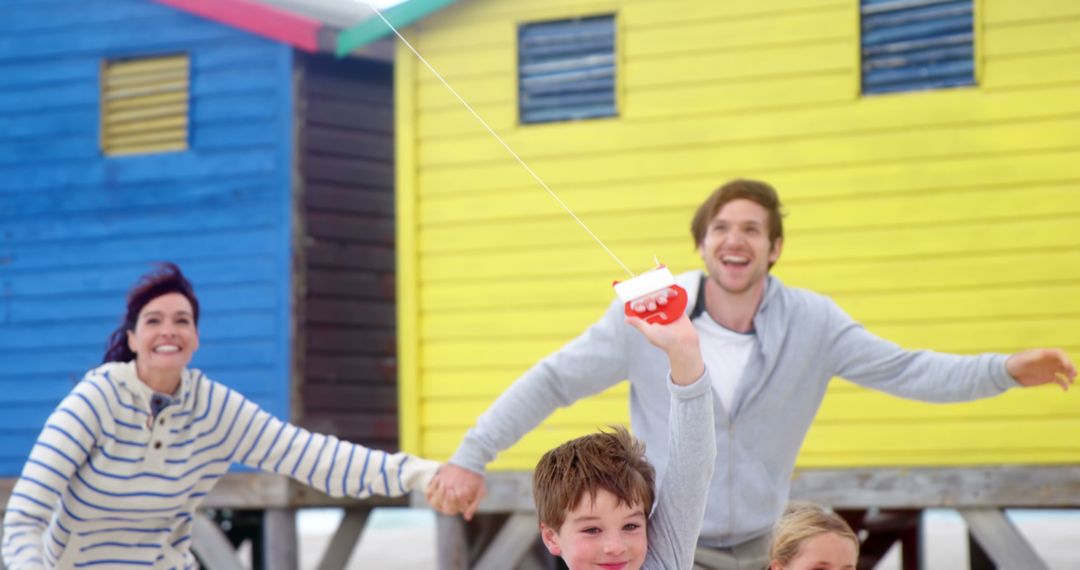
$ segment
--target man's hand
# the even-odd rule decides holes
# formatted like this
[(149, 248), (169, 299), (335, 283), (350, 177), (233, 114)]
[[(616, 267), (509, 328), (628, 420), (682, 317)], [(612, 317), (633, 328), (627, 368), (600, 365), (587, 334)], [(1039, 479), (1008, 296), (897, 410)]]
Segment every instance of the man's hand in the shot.
[(1064, 351), (1057, 349), (1031, 349), (1014, 354), (1007, 359), (1006, 368), (1010, 375), (1020, 384), (1025, 387), (1031, 387), (1051, 383), (1057, 383), (1064, 390), (1068, 390), (1073, 383), (1077, 375), (1077, 370)]
[(450, 515), (463, 514), (465, 520), (471, 520), (477, 509), (480, 502), (486, 495), (485, 479), (482, 475), (450, 463), (443, 464), (426, 489), (426, 499), (431, 506), (442, 514)]

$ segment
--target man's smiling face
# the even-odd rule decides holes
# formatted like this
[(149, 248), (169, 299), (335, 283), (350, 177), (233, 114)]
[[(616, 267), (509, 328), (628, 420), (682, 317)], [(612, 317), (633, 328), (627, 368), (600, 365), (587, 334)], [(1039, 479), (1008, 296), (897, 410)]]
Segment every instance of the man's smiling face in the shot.
[(712, 280), (728, 293), (740, 294), (763, 285), (771, 264), (778, 260), (782, 249), (782, 239), (778, 238), (773, 244), (769, 240), (769, 212), (762, 206), (750, 200), (736, 199), (725, 204), (717, 213), (709, 224), (698, 250)]

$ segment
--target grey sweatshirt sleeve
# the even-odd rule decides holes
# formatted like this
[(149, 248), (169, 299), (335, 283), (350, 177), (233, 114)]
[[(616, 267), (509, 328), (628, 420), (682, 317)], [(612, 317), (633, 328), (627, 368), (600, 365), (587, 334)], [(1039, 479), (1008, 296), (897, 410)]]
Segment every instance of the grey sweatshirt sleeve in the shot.
[(1005, 368), (1006, 355), (989, 353), (969, 356), (939, 353), (925, 350), (909, 351), (889, 341), (877, 337), (853, 320), (831, 301), (827, 301), (828, 340), (827, 351), (834, 373), (863, 386), (883, 391), (901, 397), (932, 402), (950, 402), (967, 401), (993, 396), (1018, 385)]
[(692, 567), (697, 543), (704, 517), (709, 486), (715, 466), (716, 448), (711, 382), (707, 371), (690, 386), (679, 386), (668, 380), (671, 396), (668, 443), (669, 454), (664, 478), (659, 483), (656, 504), (648, 523), (648, 550), (643, 570), (686, 570)]
[(469, 430), (449, 462), (479, 473), (500, 452), (510, 447), (557, 409), (569, 405), (582, 398), (599, 392), (626, 378), (627, 374), (626, 334), (629, 329), (625, 324), (622, 303), (614, 301), (601, 319), (582, 334), (555, 353), (542, 360), (514, 382), (477, 420), (476, 426)]

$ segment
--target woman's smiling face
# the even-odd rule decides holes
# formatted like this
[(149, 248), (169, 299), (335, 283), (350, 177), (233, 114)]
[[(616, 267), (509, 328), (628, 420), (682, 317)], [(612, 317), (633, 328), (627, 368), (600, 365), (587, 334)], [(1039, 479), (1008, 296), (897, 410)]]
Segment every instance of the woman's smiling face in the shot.
[(181, 293), (168, 293), (153, 299), (142, 308), (136, 321), (134, 330), (128, 330), (128, 346), (136, 356), (136, 365), (140, 375), (179, 375), (190, 362), (199, 345), (199, 340), (191, 302)]

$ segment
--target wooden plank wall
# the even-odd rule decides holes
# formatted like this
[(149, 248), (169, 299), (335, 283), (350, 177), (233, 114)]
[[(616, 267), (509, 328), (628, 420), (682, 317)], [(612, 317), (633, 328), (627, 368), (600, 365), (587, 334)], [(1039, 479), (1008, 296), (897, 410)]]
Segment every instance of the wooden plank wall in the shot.
[(393, 108), (392, 65), (385, 63), (305, 55), (301, 57), (301, 96), (300, 176), (303, 181), (301, 207), (306, 235), (303, 250), (306, 283), (299, 326), (304, 338), (303, 386), (299, 394), (304, 426), (381, 449), (398, 448), (394, 277)]
[[(84, 372), (101, 362), (106, 336), (121, 322), (127, 289), (157, 260), (175, 260), (191, 278), (202, 301), (201, 346), (193, 364), (282, 417), (288, 417), (290, 228), (291, 51), (278, 45), (142, 0), (44, 0), (29, 2), (3, 1), (0, 23), (0, 363), (0, 476), (16, 475), (48, 414)], [(187, 52), (191, 57), (191, 137), (188, 151), (103, 158), (99, 149), (99, 72), (103, 59)]]
[[(688, 235), (689, 215), (708, 192), (731, 177), (760, 177), (778, 187), (787, 206), (787, 246), (775, 272), (789, 284), (827, 293), (872, 330), (905, 346), (968, 353), (1058, 345), (1080, 355), (1080, 75), (1080, 5), (1071, 0), (976, 0), (978, 87), (867, 97), (859, 95), (858, 1), (853, 0), (691, 1), (674, 4), (658, 0), (480, 0), (450, 7), (411, 30), (419, 50), (631, 267), (646, 269), (655, 255), (678, 270), (701, 267)], [(417, 358), (415, 372), (401, 379), (415, 435), (405, 442), (410, 449), (436, 458), (448, 458), (469, 426), (506, 386), (537, 359), (561, 346), (597, 318), (612, 296), (609, 283), (622, 273), (474, 120), (435, 78), (399, 50), (399, 98), (411, 106), (398, 112), (411, 134), (398, 175), (415, 183), (398, 191), (415, 213), (405, 220), (416, 245), (399, 253), (415, 269), (408, 274), (420, 315), (402, 343), (402, 359)], [(1061, 435), (1080, 429), (1075, 391), (1066, 397), (1050, 387), (965, 405), (937, 406), (907, 402), (835, 382), (800, 457), (801, 466), (945, 465), (1076, 462), (1080, 444)], [(612, 13), (618, 18), (618, 119), (522, 126), (516, 118), (515, 47), (517, 25), (525, 22)], [(494, 464), (497, 469), (530, 469), (541, 452), (566, 439), (627, 417), (624, 385), (557, 413)]]

